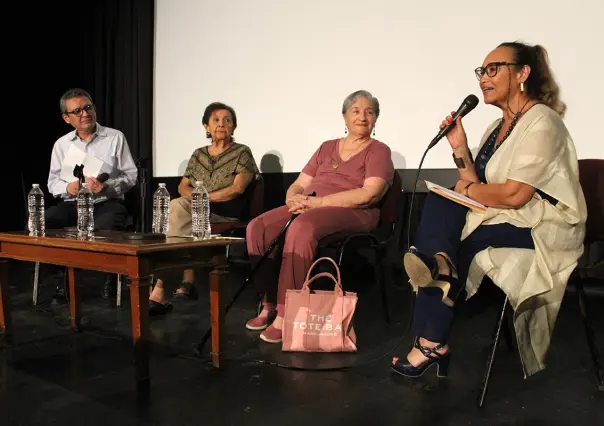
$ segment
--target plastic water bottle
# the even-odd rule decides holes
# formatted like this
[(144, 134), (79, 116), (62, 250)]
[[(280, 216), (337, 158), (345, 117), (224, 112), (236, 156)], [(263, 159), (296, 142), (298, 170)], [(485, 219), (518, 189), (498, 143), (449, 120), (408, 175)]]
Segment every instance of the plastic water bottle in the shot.
[(167, 235), (169, 230), (169, 224), (168, 220), (170, 211), (170, 196), (165, 183), (159, 183), (159, 187), (154, 194), (153, 203), (153, 222), (152, 229), (154, 233), (161, 233)]
[(76, 201), (77, 205), (77, 212), (78, 216), (77, 223), (78, 237), (86, 239), (92, 238), (94, 235), (94, 210), (93, 195), (86, 183), (82, 183), (81, 189), (78, 192)]
[(192, 196), (192, 200), (191, 204), (192, 208), (192, 234), (195, 239), (209, 239), (211, 234), (210, 217), (210, 211), (209, 194), (201, 181), (196, 181)]
[(45, 219), (44, 215), (45, 209), (44, 196), (43, 191), (39, 188), (39, 184), (34, 183), (28, 195), (28, 228), (30, 236), (45, 236)]

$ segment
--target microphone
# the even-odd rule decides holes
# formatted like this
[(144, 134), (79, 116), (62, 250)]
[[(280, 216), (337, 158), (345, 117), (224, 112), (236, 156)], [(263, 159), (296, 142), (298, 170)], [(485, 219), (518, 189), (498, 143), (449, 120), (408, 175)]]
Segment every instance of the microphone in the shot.
[(411, 221), (413, 210), (413, 204), (419, 178), (423, 162), (429, 150), (437, 144), (439, 140), (443, 138), (456, 124), (456, 119), (461, 116), (462, 117), (466, 115), (476, 107), (478, 103), (478, 98), (472, 94), (466, 97), (458, 109), (453, 115), (451, 124), (448, 125), (439, 131), (436, 137), (432, 140), (427, 148), (422, 155), (415, 179), (407, 216), (408, 217), (407, 224), (407, 247), (410, 248), (411, 244), (410, 245), (411, 234), (410, 230), (411, 226)]
[(100, 174), (99, 174), (96, 179), (101, 183), (102, 183), (106, 182), (109, 178), (109, 174), (105, 172)]
[(452, 117), (452, 122), (448, 125), (441, 129), (435, 138), (429, 143), (428, 149), (430, 149), (436, 145), (452, 128), (456, 126), (456, 121), (459, 116), (463, 117), (466, 115), (476, 107), (479, 101), (475, 95), (471, 94), (472, 95), (467, 96)]

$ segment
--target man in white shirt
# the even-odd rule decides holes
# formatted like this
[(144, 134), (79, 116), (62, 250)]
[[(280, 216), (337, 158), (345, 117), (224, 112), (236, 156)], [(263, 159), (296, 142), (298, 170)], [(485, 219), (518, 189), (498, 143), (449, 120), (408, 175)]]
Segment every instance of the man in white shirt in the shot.
[[(132, 157), (124, 134), (117, 130), (97, 124), (96, 110), (91, 97), (86, 91), (77, 88), (68, 90), (60, 99), (62, 118), (75, 129), (56, 141), (53, 148), (48, 183), (48, 190), (53, 196), (62, 199), (59, 204), (48, 209), (45, 215), (47, 229), (58, 229), (77, 225), (76, 196), (80, 185), (76, 178), (66, 180), (66, 175), (72, 175), (62, 170), (67, 153), (79, 152), (80, 157), (82, 152), (94, 162), (102, 165), (97, 175), (89, 176), (85, 166), (83, 172), (88, 186), (95, 195), (94, 218), (95, 229), (104, 230), (122, 230), (126, 227), (127, 211), (123, 202), (125, 193), (135, 185), (137, 180), (137, 169)], [(115, 275), (108, 275), (103, 290), (103, 297), (108, 298), (116, 293)], [(59, 285), (53, 300), (53, 304), (66, 303), (65, 285)], [(73, 165), (65, 165), (66, 170), (72, 171)], [(104, 174), (107, 180), (98, 179)]]

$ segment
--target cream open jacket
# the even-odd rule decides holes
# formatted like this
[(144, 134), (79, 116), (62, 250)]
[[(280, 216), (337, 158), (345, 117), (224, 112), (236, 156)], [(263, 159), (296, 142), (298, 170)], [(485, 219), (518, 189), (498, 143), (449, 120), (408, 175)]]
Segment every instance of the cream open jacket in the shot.
[[(521, 117), (512, 133), (491, 158), (486, 167), (487, 182), (491, 184), (503, 184), (509, 179), (526, 183), (557, 199), (558, 203), (555, 207), (536, 193), (528, 203), (517, 209), (488, 208), (485, 214), (469, 210), (462, 236), (462, 241), (480, 225), (507, 223), (530, 229), (536, 250), (501, 248), (489, 248), (479, 253), (472, 262), (466, 286), (468, 298), (475, 294), (484, 276), (489, 276), (508, 296), (514, 311), (514, 325), (525, 377), (533, 374), (545, 368), (545, 360), (553, 330), (568, 280), (582, 253), (587, 213), (585, 200), (578, 178), (578, 161), (573, 141), (560, 116), (553, 109), (538, 103)], [(499, 122), (495, 121), (487, 130), (481, 142), (481, 147)]]

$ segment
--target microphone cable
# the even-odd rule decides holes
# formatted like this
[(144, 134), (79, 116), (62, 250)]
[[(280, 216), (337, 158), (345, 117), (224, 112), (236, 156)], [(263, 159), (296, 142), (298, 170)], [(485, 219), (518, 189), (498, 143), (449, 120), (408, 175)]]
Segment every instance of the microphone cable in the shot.
[[(367, 361), (357, 362), (347, 365), (332, 367), (315, 368), (311, 367), (302, 367), (264, 359), (259, 359), (252, 357), (242, 357), (232, 358), (222, 357), (221, 360), (228, 362), (233, 362), (243, 364), (255, 364), (271, 366), (289, 370), (299, 371), (320, 372), (328, 372), (343, 371), (370, 365), (380, 361), (396, 351), (400, 346), (410, 331), (415, 302), (415, 297), (412, 293), (408, 300), (409, 307), (407, 317), (405, 321), (406, 325), (402, 334), (393, 347), (384, 353)], [(211, 364), (211, 360), (204, 356), (200, 355), (202, 346), (208, 339), (208, 333), (207, 332), (201, 344), (194, 344), (193, 354), (177, 352), (171, 353), (170, 356), (178, 358), (201, 361), (207, 364)], [(431, 146), (427, 148), (423, 155), (417, 172), (408, 213), (409, 220), (407, 225), (408, 243), (409, 249), (410, 219), (413, 209), (413, 201), (415, 196), (416, 186), (424, 159)], [(97, 329), (96, 331), (83, 329), (83, 333), (116, 340), (130, 340), (102, 332)], [(358, 354), (358, 352), (331, 352), (331, 354)], [(317, 352), (324, 354), (330, 354), (330, 352)], [(311, 354), (304, 352), (298, 352), (304, 354)]]

